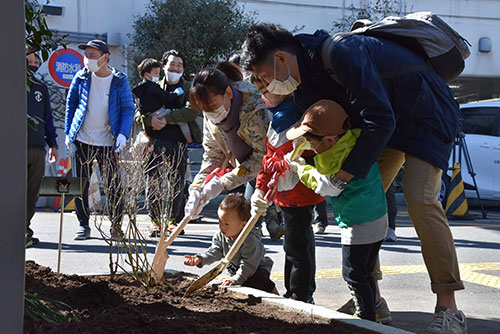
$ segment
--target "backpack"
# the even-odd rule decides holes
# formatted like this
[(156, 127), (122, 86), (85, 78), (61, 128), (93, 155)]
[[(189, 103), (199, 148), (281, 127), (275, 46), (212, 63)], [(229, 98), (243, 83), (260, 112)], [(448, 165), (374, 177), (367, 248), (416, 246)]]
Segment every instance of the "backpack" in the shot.
[(411, 50), (427, 60), (428, 65), (418, 65), (389, 73), (381, 74), (381, 78), (386, 78), (431, 68), (437, 73), (448, 83), (457, 78), (465, 66), (464, 60), (470, 56), (470, 43), (459, 34), (439, 17), (431, 12), (415, 12), (402, 17), (389, 16), (378, 22), (374, 23), (368, 20), (359, 20), (354, 23), (349, 33), (341, 33), (333, 35), (323, 43), (322, 50), (323, 65), (331, 77), (336, 81), (340, 83), (333, 70), (330, 55), (336, 43), (351, 35), (364, 35), (387, 39)]

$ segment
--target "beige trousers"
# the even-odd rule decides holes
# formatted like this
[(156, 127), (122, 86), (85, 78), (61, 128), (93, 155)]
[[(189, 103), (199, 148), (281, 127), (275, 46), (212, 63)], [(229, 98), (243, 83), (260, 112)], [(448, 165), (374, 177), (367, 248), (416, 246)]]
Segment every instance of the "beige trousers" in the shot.
[[(421, 242), (422, 255), (431, 280), (431, 288), (434, 293), (446, 292), (464, 289), (463, 283), (460, 279), (457, 257), (453, 237), (444, 211), (438, 199), (438, 194), (440, 190), (442, 170), (418, 158), (397, 150), (386, 148), (379, 157), (378, 161), (384, 189), (387, 190), (404, 163), (403, 184), (403, 190), (409, 215), (412, 220), (418, 236)], [(380, 268), (380, 263), (378, 260), (374, 273), (375, 279), (379, 280), (383, 277)]]

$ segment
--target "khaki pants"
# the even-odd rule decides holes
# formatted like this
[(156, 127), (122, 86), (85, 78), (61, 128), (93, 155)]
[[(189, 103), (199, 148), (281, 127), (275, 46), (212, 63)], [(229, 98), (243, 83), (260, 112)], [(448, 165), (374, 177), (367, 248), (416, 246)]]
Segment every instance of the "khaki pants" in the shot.
[[(387, 191), (401, 167), (405, 164), (403, 179), (403, 190), (409, 214), (421, 242), (421, 248), (425, 264), (431, 280), (431, 288), (434, 293), (446, 292), (464, 289), (463, 283), (460, 279), (458, 264), (454, 242), (445, 213), (438, 199), (438, 194), (440, 189), (442, 170), (418, 158), (397, 150), (386, 148), (378, 158), (378, 162), (384, 188)], [(374, 272), (375, 279), (381, 280), (380, 262), (378, 260)]]

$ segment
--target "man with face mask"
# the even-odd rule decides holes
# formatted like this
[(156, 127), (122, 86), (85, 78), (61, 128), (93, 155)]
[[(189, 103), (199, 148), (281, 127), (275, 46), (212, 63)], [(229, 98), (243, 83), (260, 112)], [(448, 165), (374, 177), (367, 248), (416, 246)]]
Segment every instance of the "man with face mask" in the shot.
[[(130, 86), (125, 74), (109, 66), (110, 53), (107, 44), (100, 40), (92, 40), (85, 44), (79, 45), (79, 48), (85, 51), (85, 68), (76, 73), (68, 92), (67, 99), (65, 122), (66, 145), (70, 154), (75, 153), (75, 169), (78, 177), (91, 177), (92, 169), (92, 161), (96, 158), (101, 172), (107, 171), (110, 187), (107, 200), (112, 202), (113, 213), (109, 217), (112, 223), (111, 233), (114, 238), (118, 237), (121, 232), (120, 226), (123, 209), (118, 187), (117, 154), (125, 147), (131, 131), (135, 109)], [(76, 212), (80, 225), (74, 237), (75, 240), (84, 240), (90, 238), (88, 195), (88, 182), (81, 199), (75, 198)]]
[[(161, 158), (161, 152), (165, 152), (166, 156), (177, 160), (172, 163), (178, 167), (177, 195), (173, 202), (173, 206), (170, 230), (174, 228), (176, 223), (180, 222), (184, 216), (184, 209), (185, 201), (184, 190), (185, 176), (187, 165), (186, 137), (182, 133), (179, 123), (188, 123), (190, 132), (195, 142), (201, 143), (202, 137), (200, 128), (195, 121), (201, 112), (190, 107), (188, 99), (188, 94), (191, 83), (183, 78), (185, 63), (185, 58), (183, 54), (175, 50), (171, 50), (164, 53), (162, 61), (165, 76), (158, 83), (162, 89), (168, 92), (183, 91), (174, 100), (163, 106), (169, 111), (163, 116), (151, 114), (144, 117), (144, 124), (152, 129), (148, 134), (153, 142), (153, 153), (155, 161), (150, 165), (155, 167)], [(149, 212), (152, 222), (150, 236), (160, 236), (160, 223), (161, 207), (157, 199), (148, 197)], [(153, 167), (148, 174), (149, 179), (148, 184), (153, 184), (152, 180), (158, 176), (159, 169)]]
[[(57, 136), (54, 126), (49, 93), (47, 86), (33, 75), (30, 79), (27, 95), (27, 111), (29, 115), (41, 121), (37, 124), (36, 129), (28, 127), (27, 177), (27, 200), (26, 235), (26, 247), (32, 246), (38, 243), (38, 239), (33, 237), (33, 231), (30, 227), (30, 222), (35, 212), (39, 190), (44, 173), (46, 152), (44, 147), (49, 146), (49, 163), (55, 163), (58, 159), (58, 155), (56, 138)], [(34, 53), (30, 53), (26, 56), (29, 68), (34, 74), (39, 69), (39, 64)]]
[[(332, 180), (338, 188), (347, 189), (353, 177), (365, 178), (375, 161), (379, 164), (383, 187), (387, 190), (404, 163), (404, 191), (409, 213), (422, 244), (422, 253), (431, 281), (431, 287), (436, 296), (434, 320), (427, 329), (428, 333), (467, 333), (466, 320), (462, 312), (458, 310), (455, 300), (455, 291), (463, 289), (453, 237), (441, 204), (438, 200), (442, 171), (447, 169), (452, 144), (457, 131), (459, 119), (459, 108), (447, 83), (427, 65), (426, 60), (418, 53), (387, 39), (365, 35), (350, 35), (338, 41), (321, 29), (312, 34), (293, 35), (282, 27), (271, 24), (258, 24), (249, 30), (242, 48), (241, 61), (242, 67), (257, 77), (271, 93), (283, 95), (293, 93), (295, 102), (304, 109), (323, 99), (331, 99), (341, 105), (348, 115), (353, 128), (361, 128), (360, 136)], [(391, 316), (387, 305), (377, 289), (377, 318), (383, 322), (390, 321)], [(341, 309), (352, 314), (355, 304), (352, 300)], [(380, 270), (375, 269), (374, 278), (381, 279)]]

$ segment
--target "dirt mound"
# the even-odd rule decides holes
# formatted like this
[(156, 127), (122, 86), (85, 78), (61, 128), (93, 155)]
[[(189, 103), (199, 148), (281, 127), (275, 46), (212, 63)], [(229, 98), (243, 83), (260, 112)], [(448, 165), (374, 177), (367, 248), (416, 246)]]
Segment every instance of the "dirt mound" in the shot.
[(279, 307), (262, 303), (256, 298), (238, 298), (226, 291), (207, 288), (200, 290), (188, 298), (183, 298), (184, 292), (191, 283), (190, 274), (166, 275), (162, 283), (152, 288), (147, 292), (138, 282), (127, 276), (120, 276), (112, 282), (108, 276), (69, 276), (52, 272), (49, 268), (40, 266), (30, 260), (26, 264), (26, 290), (36, 295), (61, 301), (71, 306), (73, 310), (66, 310), (54, 305), (49, 305), (74, 319), (68, 323), (55, 325), (28, 319), (24, 320), (24, 333), (148, 333), (215, 333), (219, 334), (232, 333), (238, 334), (251, 333), (308, 333), (373, 333), (340, 323), (299, 313), (287, 312)]

